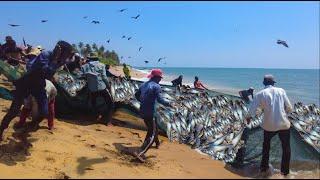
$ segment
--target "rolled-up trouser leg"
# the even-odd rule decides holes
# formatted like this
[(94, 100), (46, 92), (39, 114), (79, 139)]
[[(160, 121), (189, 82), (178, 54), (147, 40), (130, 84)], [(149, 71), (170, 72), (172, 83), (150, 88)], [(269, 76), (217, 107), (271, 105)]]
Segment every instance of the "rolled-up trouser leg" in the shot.
[(49, 107), (48, 108), (49, 112), (48, 117), (48, 128), (51, 129), (52, 129), (54, 125), (55, 110), (54, 106), (55, 104), (55, 100), (53, 97), (53, 99), (49, 101), (49, 105), (48, 105)]
[(155, 140), (156, 130), (156, 124), (153, 118), (154, 117), (146, 117), (148, 118), (144, 118), (145, 122), (147, 126), (148, 130), (145, 140), (141, 148), (141, 150), (139, 154), (138, 155), (140, 156), (146, 153), (151, 146)]
[(25, 97), (23, 107), (21, 111), (20, 116), (19, 125), (21, 125), (25, 124), (27, 118), (30, 114), (32, 109), (32, 96), (30, 96), (26, 98)]

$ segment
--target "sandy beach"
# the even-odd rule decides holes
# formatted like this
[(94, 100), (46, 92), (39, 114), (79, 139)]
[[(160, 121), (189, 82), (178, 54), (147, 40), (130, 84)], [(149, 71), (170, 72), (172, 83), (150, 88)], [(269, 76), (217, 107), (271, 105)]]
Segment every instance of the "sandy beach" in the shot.
[[(55, 119), (55, 129), (52, 131), (47, 130), (47, 121), (40, 122), (41, 128), (35, 132), (31, 132), (23, 129), (16, 131), (13, 128), (14, 123), (18, 121), (18, 117), (14, 119), (4, 134), (4, 141), (0, 143), (0, 178), (240, 178), (243, 177), (233, 172), (222, 162), (213, 160), (208, 156), (200, 154), (183, 144), (169, 142), (165, 136), (159, 136), (162, 143), (159, 149), (151, 148), (147, 154), (147, 162), (142, 164), (137, 162), (128, 152), (133, 150), (139, 147), (144, 139), (146, 132), (145, 127), (142, 120), (131, 115), (123, 109), (119, 109), (113, 116), (116, 122), (115, 126), (109, 127), (83, 114), (69, 119)], [(10, 101), (1, 99), (0, 104), (0, 118), (4, 116), (10, 105)], [(12, 89), (12, 85), (5, 80), (7, 79), (1, 76), (0, 81), (0, 86), (7, 89)], [(111, 71), (119, 76), (122, 72), (121, 67), (113, 67)], [(144, 73), (133, 72), (132, 76), (143, 77)]]

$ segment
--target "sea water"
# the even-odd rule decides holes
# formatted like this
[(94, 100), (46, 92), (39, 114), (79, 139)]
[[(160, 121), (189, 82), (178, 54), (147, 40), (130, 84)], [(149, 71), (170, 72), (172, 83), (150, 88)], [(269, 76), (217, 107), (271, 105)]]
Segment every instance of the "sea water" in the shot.
[(251, 68), (162, 68), (165, 74), (170, 76), (172, 79), (176, 78), (180, 75), (183, 75), (183, 83), (192, 84), (195, 76), (198, 76), (201, 82), (210, 89), (218, 91), (222, 91), (234, 95), (238, 95), (238, 91), (252, 87), (255, 89), (254, 93), (256, 93), (265, 87), (262, 83), (264, 74), (272, 74), (277, 82), (274, 86), (283, 88), (287, 94), (292, 103), (298, 102), (299, 101), (305, 104), (313, 103), (319, 106), (319, 69), (273, 69)]

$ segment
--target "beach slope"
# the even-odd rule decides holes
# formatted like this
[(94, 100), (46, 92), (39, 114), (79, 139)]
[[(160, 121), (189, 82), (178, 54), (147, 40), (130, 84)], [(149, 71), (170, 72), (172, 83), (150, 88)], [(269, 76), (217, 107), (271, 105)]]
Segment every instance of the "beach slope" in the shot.
[[(139, 163), (128, 153), (141, 145), (146, 133), (145, 127), (142, 120), (121, 109), (114, 113), (116, 125), (111, 127), (107, 127), (101, 122), (97, 122), (94, 118), (83, 115), (73, 116), (70, 118), (60, 118), (55, 121), (55, 129), (52, 131), (47, 130), (47, 120), (42, 121), (40, 130), (32, 132), (26, 129), (14, 130), (13, 125), (18, 121), (18, 117), (14, 119), (7, 130), (4, 135), (4, 141), (0, 143), (0, 178), (238, 178), (241, 177), (227, 170), (222, 162), (213, 160), (209, 157), (198, 153), (187, 146), (182, 144), (168, 142), (166, 137), (160, 136), (161, 145), (159, 149), (151, 148), (147, 154), (147, 163)], [(11, 104), (10, 100), (0, 99), (0, 118), (2, 119)], [(5, 78), (0, 77), (0, 86), (9, 89), (13, 88), (9, 84), (5, 82)]]

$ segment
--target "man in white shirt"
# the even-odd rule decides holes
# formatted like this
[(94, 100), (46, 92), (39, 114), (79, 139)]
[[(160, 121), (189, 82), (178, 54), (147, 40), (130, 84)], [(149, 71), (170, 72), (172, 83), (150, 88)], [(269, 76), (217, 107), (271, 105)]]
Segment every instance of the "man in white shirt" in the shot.
[(287, 113), (289, 113), (293, 110), (290, 102), (285, 92), (282, 88), (274, 87), (274, 83), (276, 83), (272, 75), (265, 75), (263, 83), (266, 87), (255, 95), (250, 107), (249, 112), (251, 117), (246, 118), (248, 123), (251, 118), (255, 116), (258, 106), (262, 109), (264, 113), (264, 119), (261, 126), (264, 130), (264, 137), (262, 157), (260, 168), (261, 173), (266, 173), (269, 167), (269, 158), (270, 142), (273, 136), (278, 134), (281, 141), (282, 147), (282, 155), (281, 170), (281, 174), (285, 176), (289, 174), (289, 169), (291, 152), (290, 147), (290, 123), (287, 117)]

